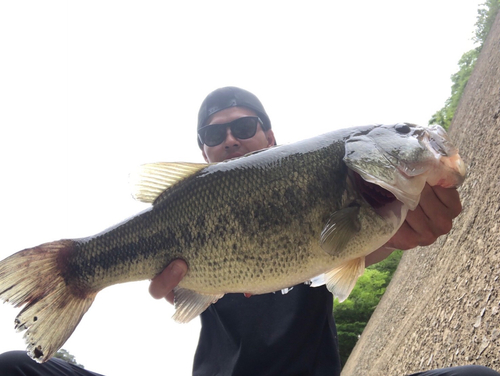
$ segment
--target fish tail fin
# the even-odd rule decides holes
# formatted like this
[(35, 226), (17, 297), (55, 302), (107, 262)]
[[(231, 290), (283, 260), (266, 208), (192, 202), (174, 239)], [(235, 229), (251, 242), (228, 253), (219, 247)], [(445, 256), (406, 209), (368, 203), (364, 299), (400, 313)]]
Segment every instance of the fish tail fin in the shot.
[(0, 262), (0, 299), (17, 307), (25, 306), (15, 319), (15, 327), (17, 331), (25, 331), (24, 337), (29, 355), (38, 362), (44, 362), (54, 355), (70, 336), (93, 301), (97, 292), (85, 293), (79, 292), (66, 283), (63, 272), (66, 256), (77, 243), (71, 240), (62, 240), (23, 250), (7, 258)]

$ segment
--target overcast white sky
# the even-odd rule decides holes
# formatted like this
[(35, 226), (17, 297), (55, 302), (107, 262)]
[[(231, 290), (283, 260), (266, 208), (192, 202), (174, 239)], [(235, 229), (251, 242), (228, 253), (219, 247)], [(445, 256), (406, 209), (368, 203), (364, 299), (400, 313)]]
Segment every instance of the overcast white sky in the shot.
[[(51, 1), (0, 1), (0, 146), (2, 241), (0, 260), (16, 251), (48, 241), (92, 235), (147, 207), (132, 200), (127, 183), (128, 172), (138, 164), (159, 161), (203, 161), (195, 140), (198, 105), (211, 90), (228, 85), (240, 86), (254, 92), (264, 103), (279, 143), (291, 142), (338, 128), (373, 123), (406, 121), (425, 124), (450, 95), (450, 75), (456, 72), (459, 57), (471, 47), (479, 0), (362, 1), (254, 1), (98, 1), (79, 2)], [(146, 281), (107, 288), (100, 294), (65, 347), (87, 368), (111, 376), (153, 374), (189, 375), (199, 330), (199, 320), (183, 326), (170, 319), (174, 309), (165, 302), (151, 299)], [(16, 311), (7, 305), (0, 305), (0, 352), (24, 348), (23, 337), (12, 330)]]

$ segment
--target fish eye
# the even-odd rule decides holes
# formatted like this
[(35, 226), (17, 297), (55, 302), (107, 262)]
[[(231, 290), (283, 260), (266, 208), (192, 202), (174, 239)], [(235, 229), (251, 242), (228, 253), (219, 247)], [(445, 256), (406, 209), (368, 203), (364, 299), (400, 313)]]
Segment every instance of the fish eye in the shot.
[(395, 127), (396, 131), (399, 133), (404, 134), (408, 134), (411, 130), (410, 126), (407, 124), (397, 124)]

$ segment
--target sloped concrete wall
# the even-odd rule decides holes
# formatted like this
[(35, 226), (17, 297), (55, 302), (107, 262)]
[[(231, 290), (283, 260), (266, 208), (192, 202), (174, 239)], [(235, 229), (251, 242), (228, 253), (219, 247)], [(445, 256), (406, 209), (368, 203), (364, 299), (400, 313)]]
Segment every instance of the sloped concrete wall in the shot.
[(500, 14), (489, 35), (465, 90), (450, 129), (451, 138), (459, 148), (462, 157), (469, 167), (469, 175), (460, 191), (463, 205), (462, 214), (455, 220), (453, 230), (430, 247), (422, 247), (406, 252), (392, 281), (343, 370), (342, 376), (381, 375), (403, 375), (430, 369), (469, 364), (486, 365), (500, 372)]

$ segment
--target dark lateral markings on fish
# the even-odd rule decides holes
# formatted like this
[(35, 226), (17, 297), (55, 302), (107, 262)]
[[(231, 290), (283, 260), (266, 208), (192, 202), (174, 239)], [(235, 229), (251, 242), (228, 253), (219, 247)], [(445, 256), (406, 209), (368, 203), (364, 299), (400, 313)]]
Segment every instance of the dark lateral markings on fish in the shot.
[(100, 290), (116, 283), (149, 279), (158, 274), (174, 259), (184, 259), (189, 270), (175, 291), (175, 321), (188, 322), (227, 293), (243, 293), (247, 296), (279, 291), (306, 281), (312, 288), (324, 284), (341, 301), (346, 299), (364, 269), (365, 256), (385, 244), (404, 222), (407, 212), (417, 207), (424, 184), (458, 187), (465, 178), (465, 165), (444, 130), (438, 126), (423, 127), (407, 123), (388, 125), (375, 125), (343, 129), (291, 144), (278, 146), (217, 164), (177, 163), (154, 163), (141, 166), (130, 175), (134, 198), (152, 204), (148, 209), (99, 234), (87, 238), (56, 241), (18, 252), (0, 262), (0, 299), (22, 308), (15, 321), (15, 328), (25, 332), (28, 354), (40, 363), (48, 360), (68, 339)]

